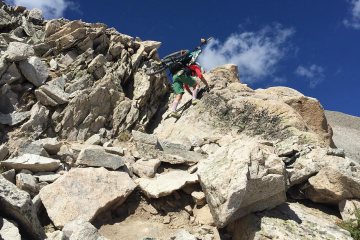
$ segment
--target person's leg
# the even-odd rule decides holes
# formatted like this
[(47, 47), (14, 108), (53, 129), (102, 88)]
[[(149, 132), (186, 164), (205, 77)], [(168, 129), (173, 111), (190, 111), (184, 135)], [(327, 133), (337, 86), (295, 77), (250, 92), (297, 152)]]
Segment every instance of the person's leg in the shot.
[(200, 87), (200, 86), (197, 82), (192, 86), (193, 90), (192, 99), (195, 100), (193, 99), (197, 99), (197, 95), (199, 91)]
[(180, 102), (182, 98), (183, 94), (177, 94), (175, 97), (175, 98), (172, 105), (172, 112), (176, 112), (177, 107)]
[(183, 83), (180, 81), (178, 76), (174, 76), (174, 81), (172, 85), (173, 90), (175, 94), (175, 96), (174, 101), (173, 101), (171, 110), (172, 110), (171, 114), (168, 116), (178, 118), (180, 117), (180, 114), (176, 112), (177, 107), (179, 104), (181, 100), (184, 93)]

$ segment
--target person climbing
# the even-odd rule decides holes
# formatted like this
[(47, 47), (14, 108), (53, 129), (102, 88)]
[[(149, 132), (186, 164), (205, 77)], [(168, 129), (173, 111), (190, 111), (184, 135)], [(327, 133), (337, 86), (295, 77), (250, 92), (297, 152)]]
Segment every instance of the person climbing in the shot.
[[(201, 80), (205, 85), (206, 86), (205, 89), (207, 91), (209, 91), (210, 88), (205, 78), (204, 78), (202, 69), (199, 63), (196, 62), (192, 64), (189, 67), (191, 71), (191, 76), (195, 76)], [(192, 94), (192, 93), (188, 85), (186, 84), (184, 84), (184, 87), (191, 96)]]
[[(172, 65), (169, 70), (173, 77), (173, 82), (172, 87), (175, 94), (175, 98), (172, 105), (172, 112), (168, 115), (171, 117), (179, 118), (180, 114), (176, 110), (183, 96), (184, 92), (184, 87), (192, 96), (192, 106), (198, 103), (197, 95), (199, 91), (200, 87), (200, 83), (197, 78), (203, 82), (209, 90), (208, 84), (203, 76), (199, 65), (195, 61), (201, 52), (200, 46), (191, 52), (187, 51), (183, 51), (181, 60)], [(206, 39), (201, 39), (201, 43), (204, 44), (206, 43)], [(193, 88), (192, 92), (189, 88), (189, 86)]]

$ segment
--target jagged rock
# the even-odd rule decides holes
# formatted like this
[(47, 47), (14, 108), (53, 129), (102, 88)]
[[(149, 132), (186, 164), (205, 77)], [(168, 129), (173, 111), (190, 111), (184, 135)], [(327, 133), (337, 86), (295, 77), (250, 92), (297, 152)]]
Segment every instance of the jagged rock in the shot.
[(158, 49), (161, 45), (161, 42), (153, 41), (144, 41), (140, 43), (140, 44), (144, 46), (144, 50), (149, 53), (150, 52), (154, 49)]
[(4, 177), (4, 178), (14, 184), (15, 184), (15, 177), (16, 173), (14, 169), (13, 169), (6, 171), (0, 174)]
[(333, 216), (312, 208), (306, 207), (298, 203), (285, 203), (272, 210), (249, 215), (239, 220), (230, 226), (229, 229), (233, 234), (233, 240), (244, 240), (251, 239), (258, 240), (262, 239), (266, 236), (267, 239), (292, 239), (296, 240), (305, 239), (314, 239), (318, 240), (323, 239), (341, 239), (348, 240), (352, 239), (349, 232), (339, 227), (336, 223), (339, 219)]
[(46, 182), (51, 183), (55, 181), (61, 176), (60, 174), (56, 174), (52, 172), (40, 172), (38, 173), (37, 173), (33, 176), (40, 182)]
[(359, 176), (360, 169), (359, 165), (357, 166), (350, 166), (350, 170), (345, 169), (330, 167), (325, 167), (320, 170), (314, 177), (309, 178), (309, 182), (310, 186), (306, 190), (305, 194), (307, 198), (311, 199), (312, 201), (321, 203), (338, 204), (342, 200), (347, 199), (360, 198), (360, 174)]
[(13, 62), (8, 68), (4, 74), (0, 74), (0, 76), (2, 75), (0, 82), (0, 85), (2, 85), (6, 83), (9, 84), (11, 84), (18, 80), (22, 78), (21, 74), (16, 66), (15, 62), (14, 64)]
[(28, 112), (15, 112), (8, 114), (4, 114), (0, 113), (0, 124), (2, 124), (10, 126), (14, 126), (18, 124), (23, 122), (24, 121), (28, 118), (29, 118), (31, 114), (29, 110)]
[(100, 135), (99, 134), (95, 134), (89, 138), (85, 141), (85, 144), (90, 145), (100, 145), (101, 143), (101, 139), (102, 139)]
[(34, 8), (29, 11), (28, 18), (29, 20), (36, 24), (41, 23), (44, 19), (43, 15), (42, 14), (42, 10)]
[(45, 36), (46, 38), (55, 33), (61, 28), (62, 24), (60, 20), (56, 19), (51, 19), (53, 20), (48, 21), (45, 26)]
[(257, 143), (251, 139), (240, 139), (233, 141), (211, 156), (205, 161), (199, 163), (197, 172), (203, 190), (217, 226), (222, 227), (226, 226), (229, 222), (233, 221), (251, 212), (259, 211), (272, 208), (286, 201), (285, 188), (284, 165), (281, 160), (274, 155), (271, 148)]
[(74, 240), (81, 240), (85, 239), (90, 240), (104, 240), (108, 239), (104, 237), (99, 234), (97, 229), (90, 223), (86, 221), (79, 219), (80, 220), (75, 220), (68, 223), (64, 226), (63, 230), (63, 234), (65, 239)]
[(20, 62), (19, 65), (20, 70), (26, 79), (37, 87), (38, 87), (45, 83), (49, 75), (48, 69), (46, 65), (42, 62), (40, 58), (33, 56), (26, 60)]
[(124, 95), (120, 93), (119, 85), (115, 85), (115, 80), (110, 74), (107, 78), (106, 75), (102, 80), (98, 81), (96, 86), (90, 89), (84, 90), (81, 95), (79, 95), (72, 99), (61, 113), (62, 117), (62, 121), (56, 126), (56, 130), (60, 132), (60, 136), (72, 140), (84, 140), (94, 134), (104, 127), (106, 121), (111, 115), (114, 108), (124, 97)]
[(0, 205), (2, 206), (0, 211), (16, 220), (19, 225), (34, 239), (43, 239), (45, 235), (38, 219), (29, 194), (19, 189), (13, 184), (8, 181), (1, 176), (0, 177)]
[(19, 42), (10, 42), (8, 46), (8, 48), (4, 54), (6, 59), (12, 62), (25, 60), (26, 59), (29, 57), (34, 56), (35, 54), (33, 47), (27, 44)]
[(24, 133), (25, 132), (31, 133), (31, 135), (35, 138), (41, 135), (47, 128), (48, 124), (48, 120), (50, 111), (44, 106), (43, 107), (40, 103), (36, 103), (32, 108), (30, 112), (31, 115), (29, 120), (26, 122), (21, 126), (20, 131)]
[(154, 177), (158, 167), (160, 166), (161, 162), (159, 159), (139, 159), (139, 160), (135, 162), (132, 166), (133, 170), (134, 173), (140, 177)]
[(20, 173), (16, 175), (16, 185), (18, 188), (27, 192), (32, 196), (35, 196), (39, 191), (39, 187), (36, 181), (35, 177), (31, 176), (33, 175), (22, 173)]
[(3, 240), (20, 240), (22, 239), (20, 234), (19, 231), (17, 224), (4, 218), (0, 217), (0, 238)]
[(40, 139), (36, 141), (32, 142), (32, 144), (42, 146), (48, 153), (52, 155), (56, 155), (59, 152), (62, 145), (61, 141), (60, 143), (56, 138), (43, 138), (45, 139)]
[(45, 157), (50, 157), (48, 153), (43, 147), (42, 145), (35, 142), (27, 142), (23, 143), (20, 143), (18, 147), (16, 148), (15, 152), (16, 153), (11, 156), (13, 157), (14, 155), (16, 156), (20, 156), (24, 154), (30, 154), (37, 155)]
[(115, 204), (119, 205), (124, 202), (128, 195), (135, 189), (136, 185), (126, 173), (108, 171), (103, 168), (87, 168), (81, 169), (72, 169), (52, 184), (44, 187), (40, 192), (40, 196), (50, 218), (57, 227), (62, 227), (67, 223), (78, 218), (87, 221), (91, 221), (101, 212), (106, 210)]
[(167, 173), (161, 174), (152, 179), (144, 178), (137, 179), (139, 186), (144, 193), (146, 195), (151, 198), (157, 198), (169, 195), (173, 192), (183, 187), (187, 184), (195, 183), (199, 181), (195, 174), (191, 174), (185, 171), (175, 170), (177, 171), (172, 171)]
[(105, 57), (101, 54), (97, 55), (99, 56), (96, 56), (88, 66), (88, 72), (90, 73), (94, 73), (98, 68), (103, 67), (106, 62), (106, 61)]
[(77, 165), (82, 165), (96, 167), (102, 167), (109, 168), (115, 170), (123, 166), (124, 166), (124, 162), (122, 158), (122, 157), (119, 156), (114, 154), (108, 153), (102, 148), (88, 148), (81, 150), (76, 162)]
[(48, 85), (42, 85), (41, 87), (36, 90), (35, 89), (35, 94), (38, 99), (43, 105), (48, 106), (55, 106), (67, 103), (69, 100), (69, 94), (64, 91), (64, 90), (60, 88), (55, 85), (50, 86)]
[(9, 153), (9, 151), (6, 145), (2, 144), (4, 145), (0, 145), (0, 161), (4, 160), (7, 156)]
[(339, 204), (339, 208), (341, 216), (344, 222), (345, 221), (357, 221), (356, 212), (360, 210), (360, 201), (355, 199), (350, 199), (346, 200), (342, 200)]
[(134, 70), (135, 69), (138, 67), (138, 66), (140, 62), (143, 57), (143, 55), (145, 51), (145, 47), (142, 45), (141, 44), (138, 50), (137, 50), (135, 54), (133, 54), (131, 58), (131, 62)]
[(24, 154), (24, 155), (14, 158), (8, 159), (4, 161), (1, 162), (1, 166), (6, 167), (4, 168), (19, 170), (25, 169), (29, 170), (33, 172), (44, 172), (55, 171), (58, 169), (60, 165), (60, 161), (58, 160), (31, 154)]
[(58, 65), (57, 61), (53, 59), (51, 59), (49, 63), (50, 67), (50, 70), (55, 71), (57, 70), (59, 66)]

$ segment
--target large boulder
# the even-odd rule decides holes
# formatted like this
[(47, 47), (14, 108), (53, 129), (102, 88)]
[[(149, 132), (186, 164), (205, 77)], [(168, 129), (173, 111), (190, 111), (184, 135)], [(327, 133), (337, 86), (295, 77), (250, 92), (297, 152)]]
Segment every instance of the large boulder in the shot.
[[(245, 84), (240, 83), (236, 66), (232, 65), (227, 65), (215, 69), (206, 74), (205, 77), (212, 89), (209, 93), (204, 93), (199, 104), (182, 111), (182, 115), (180, 119), (164, 118), (160, 125), (154, 131), (158, 137), (174, 142), (187, 144), (192, 138), (209, 139), (216, 137), (221, 137), (230, 134), (245, 134), (252, 137), (259, 137), (271, 141), (283, 141), (291, 137), (297, 137), (299, 144), (310, 144), (324, 146), (331, 146), (331, 130), (326, 123), (323, 110), (316, 100), (304, 98), (302, 95), (295, 91), (285, 90), (287, 97), (280, 97), (274, 94), (281, 91), (276, 89), (268, 90), (254, 90), (250, 88)], [(297, 102), (298, 105), (288, 99), (299, 99), (302, 98), (302, 101)], [(309, 117), (315, 114), (319, 116), (316, 121)]]
[(252, 212), (265, 210), (276, 206), (286, 201), (285, 191), (285, 170), (283, 162), (273, 152), (272, 148), (260, 144), (253, 140), (245, 138), (232, 141), (229, 145), (223, 147), (207, 159), (199, 163), (198, 170), (199, 179), (217, 227), (224, 227), (229, 223)]
[(20, 62), (19, 65), (20, 70), (27, 80), (33, 84), (38, 87), (45, 83), (49, 75), (48, 69), (46, 65), (42, 62), (40, 58), (33, 56), (26, 60)]
[(315, 202), (333, 204), (337, 204), (341, 201), (345, 199), (360, 198), (360, 166), (355, 167), (353, 166), (351, 170), (347, 171), (343, 169), (337, 169), (333, 167), (325, 167), (320, 170), (319, 173), (312, 177), (308, 180), (310, 185), (306, 190), (306, 196), (310, 199)]
[(93, 220), (97, 215), (113, 206), (114, 204), (119, 205), (124, 202), (128, 195), (134, 190), (136, 186), (127, 173), (121, 172), (115, 172), (109, 171), (103, 168), (87, 168), (79, 169), (72, 169), (52, 184), (48, 185), (41, 189), (40, 193), (40, 197), (45, 207), (50, 218), (57, 227), (63, 227), (65, 224), (78, 218), (87, 221)]
[(33, 47), (27, 44), (18, 42), (10, 42), (7, 50), (5, 53), (6, 59), (13, 62), (15, 61), (19, 61), (27, 59), (29, 57), (33, 56), (35, 53)]
[(298, 203), (285, 203), (272, 210), (254, 214), (251, 214), (237, 221), (228, 228), (233, 234), (233, 240), (246, 240), (251, 239), (255, 240), (272, 239), (292, 239), (296, 240), (305, 239), (312, 239), (316, 240), (329, 239), (339, 239), (348, 240), (352, 239), (349, 232), (339, 227), (337, 223), (340, 219), (332, 215), (329, 215), (319, 210), (302, 205)]
[(29, 194), (19, 189), (13, 184), (1, 176), (0, 177), (0, 206), (1, 204), (0, 212), (7, 215), (16, 220), (19, 225), (33, 238), (31, 239), (44, 239), (44, 233), (40, 223), (37, 216), (35, 209), (33, 205)]

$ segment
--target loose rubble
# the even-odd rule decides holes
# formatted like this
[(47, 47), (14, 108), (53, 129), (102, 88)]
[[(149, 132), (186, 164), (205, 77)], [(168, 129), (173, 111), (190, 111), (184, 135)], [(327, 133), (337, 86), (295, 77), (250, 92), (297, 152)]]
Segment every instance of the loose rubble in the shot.
[[(283, 239), (309, 238), (314, 239), (351, 239), (350, 234), (336, 225), (341, 219), (322, 210), (324, 203), (345, 220), (354, 220), (354, 209), (360, 198), (360, 165), (348, 157), (344, 150), (336, 148), (332, 140), (332, 132), (319, 101), (287, 87), (274, 87), (254, 90), (240, 81), (237, 67), (231, 64), (218, 67), (205, 74), (211, 90), (202, 94), (199, 104), (184, 109), (178, 121), (167, 117), (173, 95), (169, 94), (170, 86), (165, 72), (150, 76), (144, 72), (159, 59), (157, 49), (161, 46), (161, 42), (136, 38), (121, 33), (100, 23), (88, 23), (63, 19), (44, 20), (41, 10), (12, 7), (0, 2), (0, 205), (0, 237), (4, 239), (21, 239), (29, 236), (33, 239), (68, 239), (195, 239), (201, 240), (278, 238)], [(301, 203), (304, 198), (319, 209), (311, 208)], [(184, 95), (184, 102), (192, 97)]]

